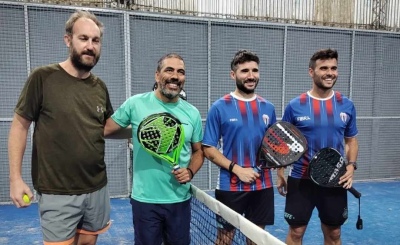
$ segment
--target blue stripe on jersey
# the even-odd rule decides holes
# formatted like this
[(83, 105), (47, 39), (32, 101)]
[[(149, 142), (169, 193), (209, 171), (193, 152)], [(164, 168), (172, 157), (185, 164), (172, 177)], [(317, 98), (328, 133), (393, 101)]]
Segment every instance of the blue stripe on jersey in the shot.
[(332, 147), (336, 149), (342, 154), (344, 153), (344, 137), (354, 137), (358, 132), (356, 124), (356, 112), (353, 102), (336, 91), (331, 98), (323, 100), (314, 98), (305, 93), (290, 101), (285, 110), (282, 120), (290, 122), (299, 128), (307, 139), (308, 145), (308, 151), (299, 161), (292, 165), (289, 175), (296, 178), (307, 178), (307, 169), (309, 161), (316, 152), (325, 147)]
[[(222, 138), (222, 152), (227, 159), (237, 162), (239, 166), (252, 168), (259, 164), (257, 157), (258, 152), (262, 139), (267, 128), (276, 121), (275, 109), (271, 103), (261, 97), (257, 96), (254, 100), (248, 101), (240, 100), (229, 94), (213, 103), (208, 113), (203, 140), (202, 144), (217, 147), (220, 139)], [(230, 173), (225, 169), (220, 169), (218, 184), (217, 189), (232, 191), (245, 191), (258, 190), (266, 188), (271, 188), (273, 185), (270, 171), (265, 171), (259, 179), (253, 185), (244, 184), (237, 179), (237, 176), (233, 176), (231, 181)]]

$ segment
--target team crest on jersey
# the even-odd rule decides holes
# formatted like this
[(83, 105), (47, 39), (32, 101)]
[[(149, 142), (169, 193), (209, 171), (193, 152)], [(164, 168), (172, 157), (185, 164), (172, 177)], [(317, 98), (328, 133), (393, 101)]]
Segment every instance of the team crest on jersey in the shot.
[(341, 111), (340, 116), (341, 119), (345, 124), (348, 120), (348, 115), (346, 113), (342, 112)]
[(269, 116), (265, 114), (264, 115), (263, 113), (262, 118), (266, 126), (270, 125), (269, 124), (269, 120), (270, 122)]

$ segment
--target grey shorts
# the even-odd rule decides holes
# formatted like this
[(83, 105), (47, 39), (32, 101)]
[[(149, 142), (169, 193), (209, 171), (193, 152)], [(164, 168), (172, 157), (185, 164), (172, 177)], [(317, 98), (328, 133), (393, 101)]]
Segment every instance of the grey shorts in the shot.
[(107, 185), (101, 189), (92, 193), (77, 195), (57, 195), (38, 193), (38, 202), (44, 245), (48, 242), (52, 244), (70, 242), (74, 240), (76, 233), (96, 235), (107, 231), (111, 223), (110, 220), (110, 200)]

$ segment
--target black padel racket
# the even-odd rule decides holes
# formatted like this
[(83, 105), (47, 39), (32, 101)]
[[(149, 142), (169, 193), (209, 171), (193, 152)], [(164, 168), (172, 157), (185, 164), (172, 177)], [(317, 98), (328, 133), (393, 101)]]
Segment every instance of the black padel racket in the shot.
[[(346, 171), (346, 162), (344, 158), (337, 150), (333, 148), (328, 147), (322, 149), (315, 154), (311, 160), (309, 164), (308, 173), (311, 180), (318, 185), (324, 187), (342, 187), (342, 185), (339, 185), (339, 181), (340, 177), (344, 175)], [(356, 198), (360, 198), (362, 194), (352, 187), (348, 191), (352, 193)]]
[(264, 168), (276, 168), (285, 167), (293, 163), (298, 160), (305, 153), (307, 149), (307, 140), (299, 130), (293, 125), (287, 122), (281, 121), (270, 126), (265, 133), (262, 142), (259, 152), (259, 159), (262, 164), (255, 169), (259, 171)]
[(184, 144), (184, 131), (180, 121), (175, 117), (169, 113), (161, 113), (153, 114), (145, 118), (140, 124), (138, 128), (137, 136), (140, 143), (145, 150), (154, 156), (164, 160), (172, 166), (174, 170), (179, 169), (179, 164), (178, 162), (181, 150)]

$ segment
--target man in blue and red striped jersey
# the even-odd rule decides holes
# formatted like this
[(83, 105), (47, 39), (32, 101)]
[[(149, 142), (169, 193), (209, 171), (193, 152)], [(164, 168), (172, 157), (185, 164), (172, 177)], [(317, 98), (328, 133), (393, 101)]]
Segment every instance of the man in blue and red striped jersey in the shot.
[[(252, 169), (260, 164), (257, 154), (266, 130), (269, 126), (276, 122), (276, 118), (274, 105), (265, 99), (254, 93), (259, 81), (259, 57), (251, 51), (241, 50), (234, 57), (231, 63), (230, 77), (236, 82), (236, 90), (227, 94), (213, 103), (208, 113), (203, 141), (204, 155), (211, 161), (220, 167), (218, 182), (215, 193), (215, 198), (242, 215), (263, 229), (268, 225), (274, 225), (274, 195), (270, 170), (264, 170), (259, 173)], [(216, 244), (230, 244), (234, 233), (235, 229), (220, 217), (216, 217), (219, 227)], [(219, 144), (222, 140), (222, 153), (220, 152)]]
[[(318, 210), (324, 237), (324, 244), (341, 244), (341, 226), (348, 218), (347, 195), (346, 189), (351, 188), (358, 152), (358, 142), (356, 136), (358, 132), (356, 124), (356, 110), (352, 101), (339, 92), (332, 89), (338, 78), (338, 54), (336, 50), (330, 49), (324, 49), (316, 52), (309, 61), (309, 74), (313, 81), (312, 89), (291, 100), (285, 110), (282, 120), (291, 123), (301, 130), (308, 142), (308, 151), (296, 162), (290, 168), (286, 183), (284, 176), (284, 169), (279, 169), (277, 184), (278, 190), (284, 197), (286, 194), (285, 218), (289, 225), (289, 230), (286, 241), (287, 245), (302, 244), (303, 237), (314, 208)], [(327, 147), (334, 148), (347, 157), (347, 172), (341, 179), (344, 188), (324, 188), (312, 183), (307, 174), (307, 169), (311, 158), (321, 149)]]

